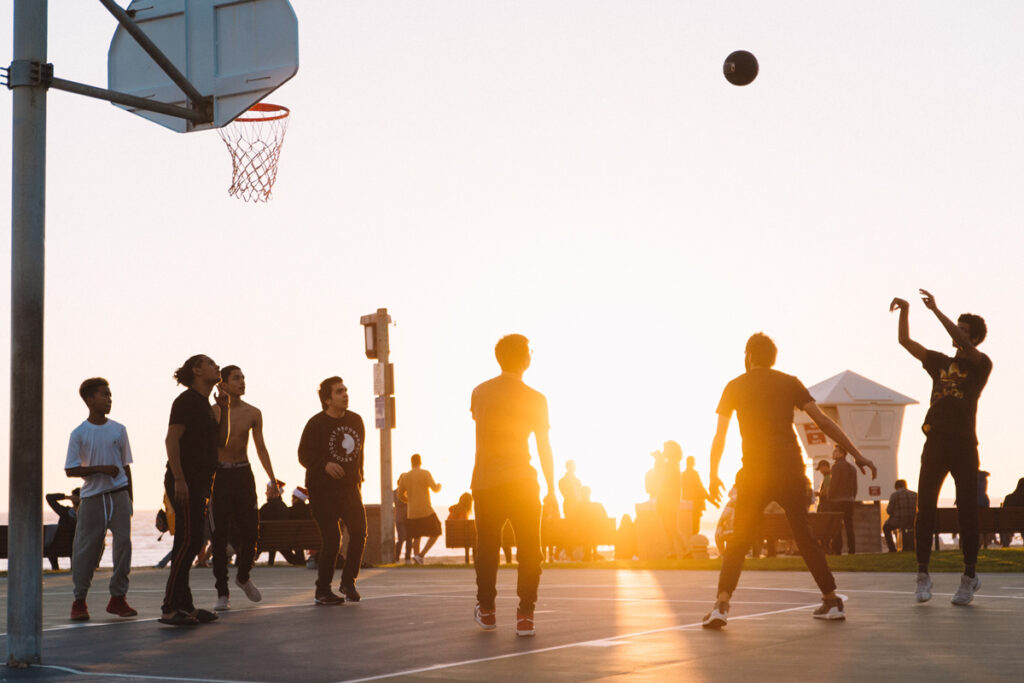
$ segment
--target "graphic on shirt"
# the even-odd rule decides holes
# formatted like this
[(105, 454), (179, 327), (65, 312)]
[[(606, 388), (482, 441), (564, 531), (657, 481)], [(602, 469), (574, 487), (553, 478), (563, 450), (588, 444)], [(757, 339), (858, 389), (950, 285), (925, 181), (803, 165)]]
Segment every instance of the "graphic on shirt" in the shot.
[(960, 370), (958, 365), (955, 361), (950, 364), (948, 368), (940, 371), (935, 390), (932, 397), (932, 404), (945, 396), (961, 399), (965, 398), (961, 388), (968, 378), (968, 372)]
[(334, 429), (331, 433), (328, 444), (328, 447), (331, 458), (338, 463), (350, 463), (356, 461), (356, 456), (360, 449), (359, 436), (357, 432), (349, 427), (345, 426), (341, 426)]

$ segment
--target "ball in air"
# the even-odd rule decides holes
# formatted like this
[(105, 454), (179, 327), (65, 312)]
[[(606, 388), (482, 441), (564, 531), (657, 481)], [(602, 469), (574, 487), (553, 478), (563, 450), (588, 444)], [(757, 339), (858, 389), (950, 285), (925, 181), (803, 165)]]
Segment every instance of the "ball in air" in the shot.
[(731, 53), (726, 59), (723, 65), (723, 72), (727, 80), (732, 84), (738, 86), (744, 86), (749, 84), (754, 81), (758, 73), (759, 68), (757, 60), (754, 55), (747, 51), (743, 50), (739, 50)]

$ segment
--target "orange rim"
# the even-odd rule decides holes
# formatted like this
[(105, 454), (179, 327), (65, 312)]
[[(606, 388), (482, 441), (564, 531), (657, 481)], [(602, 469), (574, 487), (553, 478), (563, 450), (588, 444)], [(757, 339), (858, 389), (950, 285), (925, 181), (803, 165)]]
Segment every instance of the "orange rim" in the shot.
[(275, 113), (277, 115), (258, 117), (248, 117), (244, 115), (235, 119), (235, 122), (261, 122), (277, 120), (285, 118), (290, 114), (290, 110), (286, 107), (279, 105), (264, 103), (260, 102), (251, 107), (246, 113), (252, 112)]

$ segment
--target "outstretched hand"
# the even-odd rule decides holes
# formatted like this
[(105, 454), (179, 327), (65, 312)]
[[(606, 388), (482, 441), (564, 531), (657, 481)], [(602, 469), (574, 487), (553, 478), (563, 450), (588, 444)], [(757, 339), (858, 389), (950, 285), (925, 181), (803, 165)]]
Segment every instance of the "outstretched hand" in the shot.
[(938, 310), (936, 302), (934, 297), (931, 293), (924, 289), (919, 289), (924, 305), (930, 310), (934, 312)]
[(708, 500), (717, 508), (719, 503), (722, 499), (722, 494), (726, 491), (724, 484), (716, 474), (711, 474), (709, 481), (709, 495)]
[(867, 470), (870, 470), (872, 480), (877, 479), (877, 468), (873, 462), (869, 459), (862, 457), (855, 463), (863, 474), (867, 474)]
[(892, 301), (889, 308), (890, 312), (898, 310), (909, 310), (909, 305), (907, 301), (901, 298), (896, 297)]

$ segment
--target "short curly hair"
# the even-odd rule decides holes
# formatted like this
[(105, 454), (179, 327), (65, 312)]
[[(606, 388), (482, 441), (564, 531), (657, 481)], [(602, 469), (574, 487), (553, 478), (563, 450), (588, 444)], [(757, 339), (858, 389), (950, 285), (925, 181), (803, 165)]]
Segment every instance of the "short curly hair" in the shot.
[(966, 323), (968, 327), (971, 340), (973, 344), (980, 344), (987, 337), (987, 327), (984, 319), (980, 316), (970, 313), (963, 313), (958, 318), (957, 323)]

